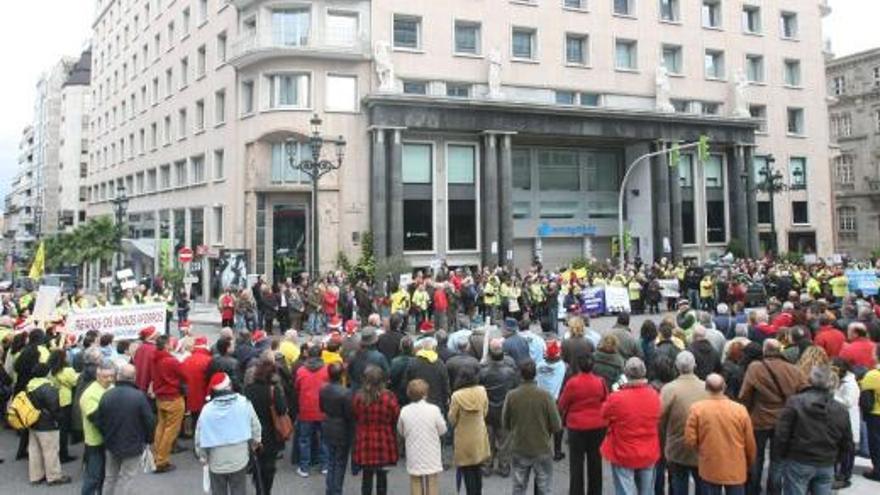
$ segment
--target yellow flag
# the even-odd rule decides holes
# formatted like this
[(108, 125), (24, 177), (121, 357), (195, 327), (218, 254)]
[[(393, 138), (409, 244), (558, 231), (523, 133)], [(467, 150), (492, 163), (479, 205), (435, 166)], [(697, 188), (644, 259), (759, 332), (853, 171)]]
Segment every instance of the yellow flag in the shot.
[(44, 243), (41, 241), (38, 247), (32, 264), (30, 270), (29, 274), (29, 278), (35, 280), (39, 280), (43, 276), (45, 269), (45, 250)]

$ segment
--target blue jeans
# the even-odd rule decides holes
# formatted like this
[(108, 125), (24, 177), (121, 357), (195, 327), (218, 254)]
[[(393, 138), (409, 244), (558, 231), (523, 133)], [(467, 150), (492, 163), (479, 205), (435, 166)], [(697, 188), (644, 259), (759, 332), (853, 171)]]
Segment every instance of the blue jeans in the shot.
[(553, 463), (551, 454), (537, 457), (526, 457), (515, 454), (512, 457), (513, 488), (512, 495), (526, 495), (531, 472), (534, 471), (535, 475), (535, 495), (550, 495), (552, 492)]
[(321, 426), (321, 422), (317, 422), (299, 421), (300, 428), (298, 441), (299, 447), (299, 467), (304, 471), (308, 471), (311, 465), (311, 458), (312, 450), (311, 443), (316, 433), (317, 434), (319, 445), (319, 462), (322, 470), (327, 469), (328, 461), (328, 452), (323, 440)]
[(812, 495), (830, 495), (832, 491), (832, 485), (834, 481), (834, 466), (814, 466), (790, 460), (786, 460), (783, 466), (783, 495), (805, 495), (809, 493)]
[(668, 469), (670, 480), (670, 495), (689, 495), (689, 480), (693, 477), (695, 488), (695, 493), (701, 493), (703, 482), (699, 475), (698, 468), (670, 462), (668, 462)]
[(326, 444), (326, 448), (328, 455), (328, 471), (326, 477), (326, 495), (342, 495), (343, 491), (343, 484), (348, 461), (349, 451), (348, 445), (340, 445)]
[(326, 319), (322, 311), (314, 311), (309, 313), (308, 320), (307, 331), (314, 335), (319, 335), (323, 334), (325, 329), (326, 323)]
[(702, 482), (702, 492), (698, 492), (698, 495), (721, 495), (722, 491), (726, 495), (745, 495), (745, 485), (719, 485), (706, 482)]
[(654, 491), (654, 466), (642, 469), (631, 469), (612, 464), (612, 472), (616, 495), (653, 495)]
[(99, 495), (102, 493), (105, 475), (105, 452), (103, 446), (90, 446), (86, 445), (84, 452), (84, 465), (83, 481), (81, 491), (81, 495)]

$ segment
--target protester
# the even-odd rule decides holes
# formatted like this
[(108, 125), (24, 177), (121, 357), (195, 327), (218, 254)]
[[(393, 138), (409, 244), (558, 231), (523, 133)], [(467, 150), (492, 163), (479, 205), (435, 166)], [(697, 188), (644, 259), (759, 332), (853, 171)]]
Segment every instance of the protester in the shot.
[(38, 420), (28, 431), (27, 454), (29, 479), (32, 485), (38, 485), (44, 482), (49, 486), (69, 484), (72, 478), (62, 472), (59, 457), (59, 443), (60, 439), (59, 420), (61, 413), (58, 391), (47, 378), (50, 370), (47, 364), (36, 363), (29, 374), (26, 390), (34, 407), (40, 412)]
[(520, 375), (511, 359), (505, 356), (501, 339), (494, 339), (488, 345), (488, 362), (481, 368), (479, 377), (480, 383), (486, 390), (489, 403), (489, 408), (486, 420), (491, 450), (491, 457), (484, 466), (483, 473), (486, 477), (494, 473), (506, 478), (510, 475), (510, 452), (507, 440), (509, 431), (504, 427), (502, 420), (503, 407), (508, 393), (519, 385)]
[(463, 479), (467, 495), (478, 495), (482, 493), (482, 465), (491, 455), (487, 428), (485, 420), (488, 413), (489, 404), (486, 389), (479, 384), (476, 370), (465, 368), (458, 374), (455, 385), (456, 391), (452, 394), (448, 416), (449, 423), (454, 430), (454, 461)]
[(134, 364), (137, 371), (136, 373), (137, 385), (142, 391), (146, 392), (153, 379), (152, 372), (155, 360), (156, 346), (156, 342), (159, 336), (157, 329), (153, 325), (143, 329), (139, 332), (140, 344), (134, 355)]
[(705, 381), (708, 398), (697, 402), (691, 406), (685, 428), (685, 443), (698, 451), (699, 476), (703, 487), (702, 493), (708, 495), (721, 495), (722, 491), (727, 495), (743, 495), (750, 467), (754, 464), (756, 456), (755, 438), (749, 414), (743, 406), (731, 400), (725, 393), (724, 378), (717, 374), (710, 374)]
[(327, 454), (326, 495), (342, 495), (343, 482), (348, 461), (354, 428), (354, 421), (351, 392), (342, 384), (344, 369), (341, 363), (333, 363), (326, 366), (328, 382), (319, 391), (319, 408), (324, 417), (324, 421), (321, 427), (322, 435)]
[(325, 418), (321, 408), (319, 395), (322, 387), (329, 382), (328, 370), (321, 358), (321, 347), (313, 344), (307, 348), (308, 356), (305, 363), (299, 367), (296, 373), (295, 386), (298, 408), (298, 453), (299, 465), (296, 473), (303, 478), (308, 477), (312, 462), (313, 442), (317, 442), (318, 460), (321, 472), (326, 474), (328, 467), (328, 451), (323, 437), (322, 424)]
[[(862, 409), (863, 419), (866, 423), (869, 454), (872, 465), (872, 470), (864, 474), (865, 477), (874, 481), (880, 481), (880, 367), (876, 367), (866, 373), (860, 382), (861, 396), (865, 398), (865, 405), (873, 403), (873, 407)], [(880, 344), (876, 349), (876, 356), (880, 361)]]
[(763, 343), (763, 359), (750, 363), (746, 371), (738, 400), (748, 409), (754, 430), (757, 453), (755, 462), (750, 470), (747, 491), (750, 495), (760, 495), (766, 447), (770, 444), (770, 460), (767, 481), (767, 492), (772, 495), (778, 494), (781, 489), (781, 463), (774, 453), (779, 451), (773, 447), (776, 422), (787, 400), (806, 385), (806, 378), (800, 370), (782, 357), (780, 342), (775, 339), (766, 339)]
[(105, 471), (106, 458), (103, 438), (94, 421), (94, 415), (98, 409), (102, 398), (106, 391), (113, 386), (116, 372), (111, 361), (105, 360), (97, 369), (96, 380), (85, 389), (79, 401), (82, 414), (85, 449), (84, 454), (84, 473), (81, 494), (86, 495), (101, 494), (103, 490)]
[(426, 401), (428, 393), (428, 384), (424, 380), (414, 379), (408, 384), (406, 393), (410, 403), (401, 409), (397, 425), (397, 431), (404, 439), (406, 451), (406, 468), (410, 478), (410, 495), (439, 495), (439, 475), (443, 470), (442, 460), (441, 437), (447, 433), (446, 422), (437, 406)]
[[(599, 449), (605, 434), (605, 422), (602, 416), (602, 407), (608, 396), (609, 392), (602, 378), (592, 373), (593, 365), (592, 356), (589, 353), (578, 355), (578, 373), (572, 376), (564, 386), (559, 402), (559, 410), (565, 422), (569, 440), (569, 494), (574, 495), (602, 495), (602, 461)], [(586, 457), (587, 471), (586, 471), (588, 491), (584, 491), (584, 461)]]
[(835, 372), (838, 384), (834, 391), (834, 399), (848, 410), (849, 423), (852, 433), (852, 446), (847, 452), (842, 453), (836, 463), (835, 478), (833, 489), (841, 489), (850, 487), (856, 452), (855, 445), (859, 443), (861, 430), (861, 417), (859, 406), (860, 389), (854, 374), (850, 370), (848, 363), (839, 357), (832, 360), (832, 371)]
[(445, 417), (448, 406), (450, 394), (449, 376), (445, 365), (437, 353), (437, 341), (432, 337), (423, 337), (417, 341), (415, 357), (410, 362), (405, 376), (407, 383), (415, 379), (422, 379), (429, 385), (428, 396), (428, 402), (438, 406)]
[(156, 405), (158, 420), (153, 445), (156, 473), (162, 473), (175, 470), (176, 466), (170, 462), (171, 453), (180, 432), (185, 411), (185, 402), (181, 392), (185, 377), (181, 369), (180, 362), (170, 352), (169, 338), (163, 335), (157, 339), (153, 365), (150, 369), (152, 380), (150, 386), (156, 398)]
[(397, 440), (394, 431), (400, 411), (395, 395), (385, 389), (385, 375), (381, 367), (370, 365), (365, 369), (363, 387), (354, 395), (352, 407), (355, 423), (355, 439), (352, 459), (354, 463), (363, 468), (361, 488), (362, 495), (372, 495), (374, 478), (377, 495), (387, 495), (387, 469), (398, 462)]
[(537, 495), (548, 495), (552, 493), (553, 462), (552, 457), (552, 439), (554, 434), (562, 429), (561, 419), (556, 406), (550, 394), (538, 387), (535, 381), (537, 371), (534, 361), (527, 359), (519, 364), (522, 383), (508, 394), (502, 410), (502, 426), (509, 431), (509, 442), (512, 458), (513, 480), (513, 495), (525, 495), (532, 470), (535, 475), (535, 489)]
[(256, 452), (254, 461), (256, 465), (253, 471), (253, 480), (257, 490), (257, 495), (267, 495), (271, 494), (275, 476), (277, 455), (284, 447), (284, 441), (280, 439), (274, 425), (273, 416), (281, 416), (287, 414), (287, 405), (282, 388), (277, 384), (275, 375), (276, 369), (274, 359), (258, 358), (255, 364), (253, 376), (253, 382), (245, 387), (244, 394), (251, 403), (258, 417), (261, 428), (260, 449)]
[(243, 396), (232, 390), (232, 383), (228, 375), (218, 372), (210, 377), (207, 387), (210, 394), (210, 400), (204, 406), (196, 424), (194, 439), (194, 447), (199, 460), (208, 467), (212, 495), (234, 495), (246, 493), (246, 474), (251, 452), (261, 450), (262, 426), (252, 404)]
[(607, 423), (607, 432), (600, 449), (603, 457), (611, 463), (616, 495), (651, 494), (654, 488), (654, 466), (660, 457), (660, 448), (658, 428), (661, 412), (660, 398), (657, 393), (647, 382), (644, 362), (639, 357), (632, 357), (625, 362), (624, 371), (627, 381), (618, 391), (610, 396), (603, 406), (602, 413), (603, 420)]
[(59, 455), (61, 464), (71, 462), (77, 458), (69, 454), (69, 438), (71, 429), (73, 392), (78, 380), (78, 374), (72, 367), (67, 364), (67, 353), (59, 348), (51, 352), (48, 362), (50, 369), (50, 380), (59, 393), (59, 403), (61, 410), (59, 421)]
[[(213, 358), (208, 347), (208, 339), (204, 336), (196, 336), (193, 341), (193, 348), (191, 354), (181, 363), (181, 369), (186, 387), (186, 395), (185, 399), (186, 409), (191, 425), (195, 425), (208, 395), (208, 381), (211, 376), (208, 372)], [(192, 429), (186, 434), (191, 435)]]
[(135, 493), (134, 482), (141, 469), (142, 454), (152, 440), (156, 419), (145, 394), (135, 385), (136, 369), (132, 364), (125, 364), (118, 369), (115, 386), (104, 393), (94, 416), (94, 422), (102, 436), (106, 450), (106, 463), (104, 489), (105, 495), (128, 495)]
[(689, 490), (689, 482), (692, 477), (697, 494), (702, 493), (703, 489), (698, 470), (698, 453), (696, 449), (686, 444), (685, 428), (690, 410), (692, 405), (708, 397), (704, 382), (695, 373), (696, 363), (694, 355), (688, 351), (683, 351), (676, 357), (675, 366), (679, 377), (661, 388), (661, 404), (660, 433), (664, 441), (664, 455), (670, 479), (670, 495), (687, 495)]

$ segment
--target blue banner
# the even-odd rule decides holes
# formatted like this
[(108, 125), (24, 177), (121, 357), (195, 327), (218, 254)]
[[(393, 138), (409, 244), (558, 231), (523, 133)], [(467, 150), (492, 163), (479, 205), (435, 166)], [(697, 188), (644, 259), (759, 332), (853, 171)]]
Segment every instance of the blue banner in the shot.
[(584, 288), (581, 293), (581, 312), (590, 316), (591, 318), (605, 313), (605, 294), (603, 288), (590, 288)]
[(860, 290), (865, 296), (877, 295), (880, 291), (880, 287), (878, 287), (878, 279), (876, 271), (872, 270), (847, 270), (845, 273), (849, 283), (849, 290), (852, 291)]

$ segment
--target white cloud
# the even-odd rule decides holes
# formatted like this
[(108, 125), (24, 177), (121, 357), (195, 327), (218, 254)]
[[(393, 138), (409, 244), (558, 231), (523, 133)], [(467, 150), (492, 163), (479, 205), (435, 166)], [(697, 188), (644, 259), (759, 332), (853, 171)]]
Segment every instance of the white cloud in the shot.
[(825, 39), (830, 40), (834, 54), (839, 57), (866, 50), (880, 47), (880, 32), (877, 28), (877, 21), (880, 17), (880, 0), (829, 0), (833, 12), (824, 21), (824, 33)]
[(3, 76), (0, 80), (0, 108), (4, 109), (0, 123), (0, 195), (5, 195), (11, 179), (17, 171), (18, 147), (22, 129), (32, 122), (35, 87), (38, 78), (63, 56), (78, 56), (88, 41), (95, 12), (95, 0), (25, 0), (3, 2), (3, 13), (0, 17), (0, 60), (4, 64)]

